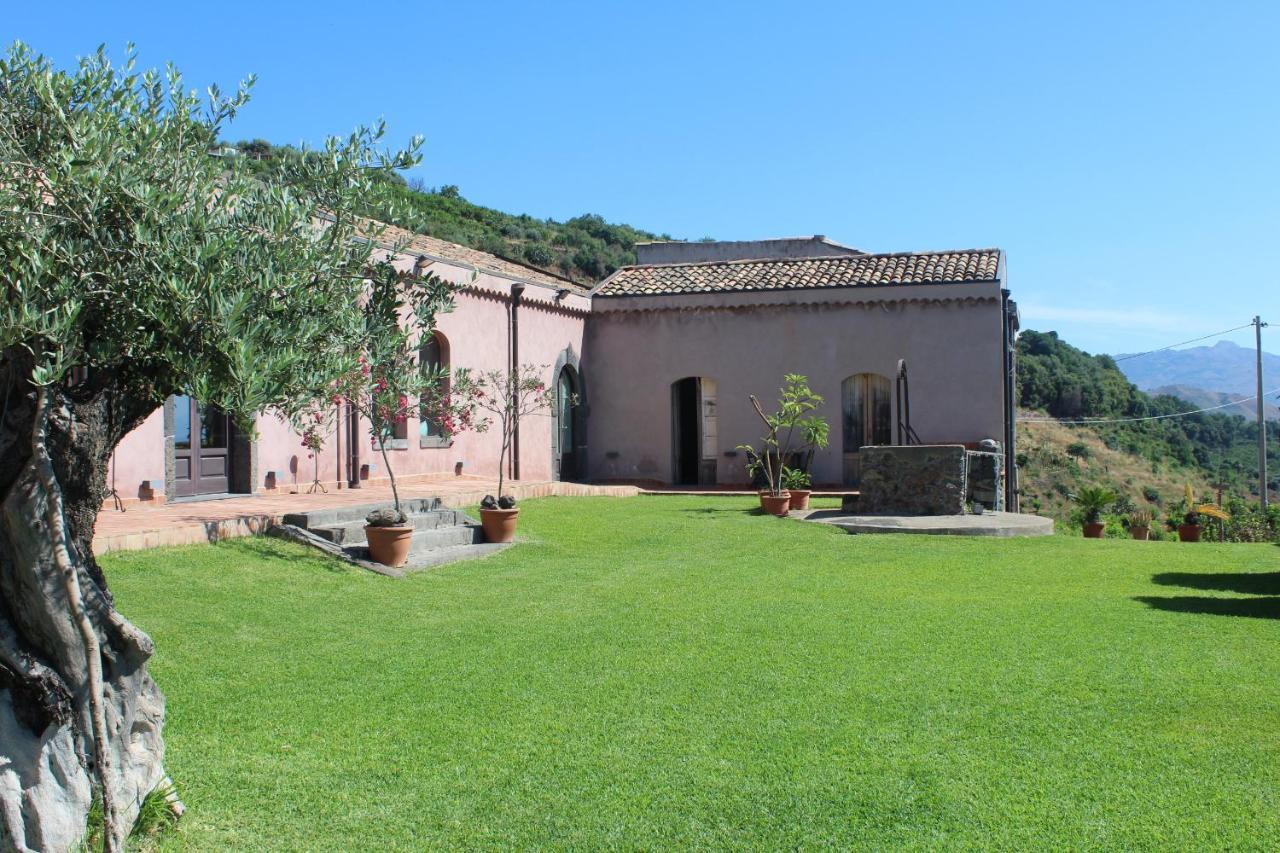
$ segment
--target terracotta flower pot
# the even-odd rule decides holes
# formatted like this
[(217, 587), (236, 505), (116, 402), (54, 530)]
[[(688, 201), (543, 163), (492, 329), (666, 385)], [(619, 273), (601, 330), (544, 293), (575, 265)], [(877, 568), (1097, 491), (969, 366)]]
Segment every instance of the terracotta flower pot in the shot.
[(1201, 542), (1202, 525), (1197, 524), (1183, 524), (1178, 527), (1179, 540), (1183, 542)]
[(414, 528), (408, 525), (388, 527), (365, 525), (365, 530), (370, 558), (374, 561), (392, 567), (402, 566), (407, 560), (411, 545)]
[(767, 492), (760, 492), (760, 499), (761, 505), (765, 512), (779, 517), (784, 516), (788, 513), (790, 501), (790, 492), (784, 491), (779, 495), (775, 496)]
[(1105, 523), (1101, 522), (1093, 522), (1089, 523), (1085, 523), (1083, 527), (1083, 534), (1085, 538), (1101, 539), (1104, 538), (1105, 527)]
[(789, 490), (790, 496), (790, 504), (789, 506), (791, 510), (807, 510), (809, 507), (809, 502), (812, 490), (805, 490), (794, 489)]
[(480, 512), (482, 528), (487, 541), (493, 543), (509, 543), (514, 540), (517, 526), (519, 508), (503, 509), (488, 509), (480, 508)]
[(1146, 541), (1149, 539), (1150, 531), (1149, 526), (1133, 526), (1129, 529), (1134, 540)]

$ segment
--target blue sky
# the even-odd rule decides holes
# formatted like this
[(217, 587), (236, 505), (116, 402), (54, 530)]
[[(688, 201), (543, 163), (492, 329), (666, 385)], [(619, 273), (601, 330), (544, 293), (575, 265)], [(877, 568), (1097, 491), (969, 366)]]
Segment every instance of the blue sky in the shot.
[(1008, 251), (1009, 281), (1028, 328), (1053, 329), (1092, 352), (1149, 349), (1244, 323), (1256, 312), (1276, 322), (1266, 347), (1280, 352), (1280, 157), (1280, 3), (697, 3), (455, 3), (5, 4), (0, 39), (22, 39), (63, 65), (105, 43), (117, 54), (132, 39), (145, 65), (175, 61), (192, 86), (233, 85), (248, 72), (259, 74), (254, 99), (228, 135), (310, 143), (383, 116), (395, 143), (423, 133), (426, 159), (416, 173), (430, 184), (458, 184), (467, 199), (504, 210), (562, 219), (587, 212), (679, 237), (738, 239), (819, 233), (866, 250), (891, 251), (998, 246)]

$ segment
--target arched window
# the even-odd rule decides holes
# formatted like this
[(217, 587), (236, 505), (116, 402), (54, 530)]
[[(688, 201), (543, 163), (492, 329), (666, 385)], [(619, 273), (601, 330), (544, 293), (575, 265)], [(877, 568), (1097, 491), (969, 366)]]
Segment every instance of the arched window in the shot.
[[(449, 347), (448, 341), (442, 333), (435, 331), (425, 340), (419, 350), (419, 366), (424, 375), (444, 373), (441, 391), (447, 393), (449, 389), (449, 381), (448, 374), (450, 370)], [(440, 424), (430, 416), (425, 406), (420, 408), (419, 423), (420, 447), (437, 447), (448, 446), (448, 442), (442, 433)]]
[(848, 377), (842, 383), (842, 410), (843, 478), (846, 485), (855, 485), (860, 481), (859, 448), (866, 446), (892, 444), (891, 385), (887, 377), (878, 374), (860, 373)]

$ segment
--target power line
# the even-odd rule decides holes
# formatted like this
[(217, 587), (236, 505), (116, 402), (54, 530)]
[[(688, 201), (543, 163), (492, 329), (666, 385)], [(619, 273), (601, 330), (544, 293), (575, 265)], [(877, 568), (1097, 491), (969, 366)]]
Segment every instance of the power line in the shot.
[[(1214, 406), (1183, 412), (1141, 417), (1110, 419), (1093, 418), (1071, 419), (1024, 417), (1017, 418), (1018, 422), (1031, 423), (1057, 423), (1067, 425), (1089, 425), (1138, 422), (1160, 420), (1181, 417), (1223, 409), (1258, 399), (1257, 394)], [(1265, 397), (1280, 393), (1280, 387), (1266, 392), (1261, 396)]]
[(1251, 322), (1241, 326), (1189, 340), (1173, 344), (1154, 350), (1126, 355), (1121, 357), (1113, 357), (1113, 361), (1118, 362), (1166, 351), (1182, 346), (1203, 341), (1248, 328), (1252, 328), (1254, 324)]

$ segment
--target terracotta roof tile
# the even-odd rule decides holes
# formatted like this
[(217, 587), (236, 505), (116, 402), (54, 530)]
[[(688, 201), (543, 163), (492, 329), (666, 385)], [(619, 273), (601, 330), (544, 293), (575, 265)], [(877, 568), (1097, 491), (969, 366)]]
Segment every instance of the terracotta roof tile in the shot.
[(382, 231), (382, 242), (400, 247), (402, 252), (409, 254), (423, 254), (449, 261), (456, 261), (484, 271), (495, 273), (501, 276), (550, 286), (558, 289), (565, 288), (576, 293), (586, 293), (587, 289), (576, 283), (548, 272), (509, 260), (475, 249), (413, 232), (394, 226), (378, 223)]
[(678, 294), (920, 284), (941, 284), (997, 281), (1002, 253), (998, 248), (935, 252), (849, 255), (817, 258), (777, 259), (634, 266), (624, 267), (600, 284), (592, 293), (597, 297)]

